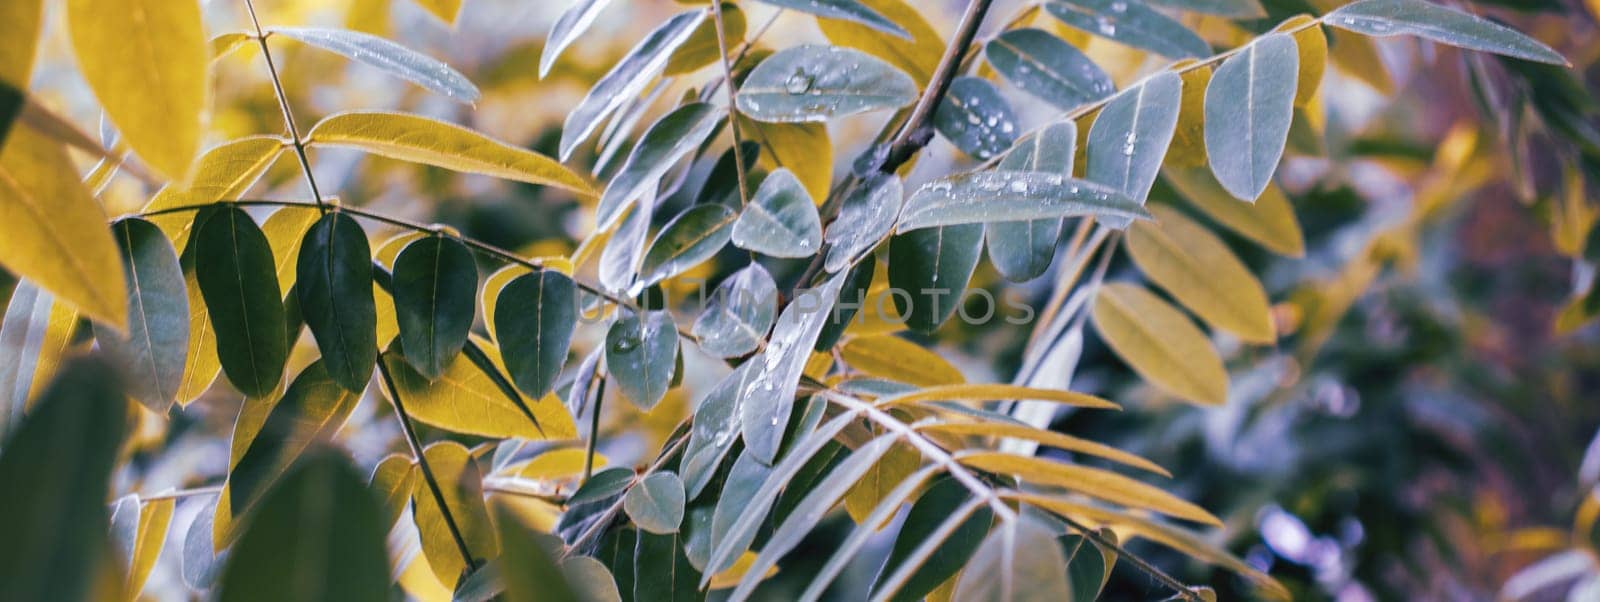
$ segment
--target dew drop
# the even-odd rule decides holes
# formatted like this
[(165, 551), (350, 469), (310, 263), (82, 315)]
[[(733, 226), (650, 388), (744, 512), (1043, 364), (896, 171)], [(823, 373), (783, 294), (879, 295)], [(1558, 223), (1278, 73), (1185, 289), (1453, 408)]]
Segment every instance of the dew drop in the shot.
[(814, 81), (812, 77), (801, 70), (798, 70), (789, 76), (785, 83), (785, 91), (791, 94), (803, 94), (811, 90)]

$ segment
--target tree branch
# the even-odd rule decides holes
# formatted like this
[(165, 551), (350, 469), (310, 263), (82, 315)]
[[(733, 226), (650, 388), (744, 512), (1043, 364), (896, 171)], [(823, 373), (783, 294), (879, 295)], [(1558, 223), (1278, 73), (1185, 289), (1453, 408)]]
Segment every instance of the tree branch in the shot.
[(303, 141), (299, 134), (289, 103), (278, 74), (267, 41), (267, 34), (260, 25), (252, 0), (244, 0), (256, 34), (255, 37), (263, 54), (286, 127), (290, 134), (292, 143), (314, 200), (320, 212), (326, 213), (327, 207), (315, 181)]

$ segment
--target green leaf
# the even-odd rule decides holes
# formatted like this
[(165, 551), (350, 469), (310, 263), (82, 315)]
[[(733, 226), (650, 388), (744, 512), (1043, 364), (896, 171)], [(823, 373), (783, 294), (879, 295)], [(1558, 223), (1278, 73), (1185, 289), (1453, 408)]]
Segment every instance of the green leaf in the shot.
[(1045, 7), (1052, 16), (1071, 27), (1137, 48), (1150, 51), (1172, 59), (1191, 57), (1199, 58), (1211, 55), (1210, 45), (1181, 23), (1140, 2), (1128, 2), (1124, 0), (1059, 0), (1046, 3)]
[(704, 310), (694, 323), (692, 330), (702, 350), (716, 357), (727, 358), (738, 357), (756, 350), (772, 326), (776, 314), (777, 292), (776, 283), (764, 267), (754, 262), (723, 280), (708, 299)]
[[(1161, 72), (1113, 97), (1099, 112), (1090, 130), (1086, 144), (1087, 164), (1085, 179), (1119, 190), (1142, 207), (1157, 176), (1173, 136), (1181, 107), (1181, 77), (1171, 72)], [(1119, 229), (1125, 228), (1133, 221), (1127, 218), (1107, 217), (1100, 220), (1106, 226)]]
[(403, 354), (407, 362), (430, 380), (439, 377), (465, 346), (476, 310), (475, 295), (478, 279), (476, 264), (470, 250), (460, 242), (447, 236), (426, 236), (406, 245), (395, 260), (391, 287)]
[(678, 275), (716, 255), (730, 241), (737, 213), (722, 204), (703, 204), (692, 207), (675, 217), (661, 230), (644, 255), (638, 286), (649, 286)]
[(593, 190), (583, 178), (550, 158), (488, 137), (470, 129), (419, 115), (392, 112), (358, 111), (334, 114), (316, 124), (307, 137), (309, 145), (352, 148), (381, 156), (458, 171), (565, 189), (586, 197), (593, 195)]
[(231, 512), (234, 517), (244, 516), (263, 492), (311, 445), (330, 440), (347, 419), (361, 397), (360, 392), (345, 389), (334, 381), (326, 367), (325, 360), (318, 360), (305, 368), (294, 380), (280, 401), (274, 404), (236, 465), (231, 470), (227, 483)]
[(857, 261), (861, 254), (874, 248), (882, 238), (891, 232), (903, 206), (903, 184), (897, 176), (878, 173), (870, 176), (848, 193), (843, 202), (838, 215), (825, 232), (825, 240), (831, 247), (824, 265), (827, 272), (837, 272)]
[(814, 345), (838, 295), (847, 273), (839, 273), (829, 277), (820, 287), (796, 292), (797, 298), (780, 315), (765, 349), (749, 361), (757, 363), (740, 389), (738, 397), (742, 434), (748, 451), (764, 462), (771, 463), (776, 461), (793, 406), (798, 383)]
[(962, 224), (1031, 220), (1087, 215), (1148, 219), (1149, 215), (1141, 206), (1118, 191), (1102, 185), (1047, 172), (981, 171), (948, 176), (926, 184), (907, 201), (907, 208), (900, 218), (898, 231), (902, 233), (925, 228)]
[(1331, 26), (1372, 36), (1410, 35), (1456, 47), (1504, 55), (1532, 61), (1565, 66), (1570, 64), (1562, 55), (1540, 42), (1509, 28), (1470, 14), (1421, 0), (1361, 0), (1342, 6), (1325, 16), (1324, 22)]
[(922, 332), (933, 332), (955, 312), (967, 292), (966, 288), (981, 255), (983, 242), (984, 225), (975, 223), (919, 229), (897, 235), (891, 239), (889, 253), (889, 280), (892, 288), (907, 293), (892, 295), (899, 315), (910, 329)]
[[(495, 533), (483, 500), (481, 474), (468, 449), (459, 443), (444, 441), (431, 444), (423, 451), (454, 523), (460, 531), (467, 547), (475, 559), (495, 558), (498, 554)], [(445, 587), (454, 588), (466, 566), (460, 550), (432, 489), (425, 479), (416, 479), (416, 487), (412, 494), (413, 518), (417, 528), (423, 553), (434, 574)]]
[(697, 586), (696, 579), (700, 575), (689, 562), (683, 546), (683, 535), (678, 533), (657, 535), (641, 531), (637, 536), (632, 560), (634, 561), (632, 599), (639, 601), (662, 602), (699, 602), (705, 598)]
[(0, 149), (0, 214), (8, 217), (6, 236), (0, 236), (0, 265), (13, 274), (31, 281), (96, 320), (118, 330), (126, 330), (128, 313), (122, 263), (104, 212), (85, 187), (64, 148), (28, 127), (14, 128)]
[(1096, 297), (1091, 315), (1097, 329), (1106, 343), (1142, 377), (1156, 387), (1186, 400), (1211, 405), (1223, 405), (1227, 398), (1227, 375), (1221, 360), (1203, 333), (1183, 314), (1142, 287), (1124, 282), (1103, 285)]
[(822, 241), (822, 229), (816, 205), (794, 173), (786, 168), (779, 168), (768, 175), (762, 182), (751, 201), (742, 211), (732, 229), (732, 241), (737, 247), (773, 257), (790, 258), (809, 257), (818, 251)]
[(885, 16), (856, 0), (757, 0), (761, 2), (782, 8), (815, 15), (823, 18), (843, 20), (863, 25), (875, 30), (909, 40), (911, 36), (907, 31)]
[(652, 472), (631, 488), (623, 498), (624, 510), (636, 526), (645, 532), (656, 534), (677, 533), (684, 517), (685, 499), (684, 483), (674, 472)]
[(369, 382), (377, 357), (376, 329), (377, 317), (373, 294), (372, 257), (365, 233), (355, 220), (342, 212), (335, 211), (322, 216), (303, 237), (298, 256), (296, 289), (302, 314), (315, 340), (330, 375), (337, 384), (353, 392), (362, 392)]
[[(883, 314), (888, 313), (887, 307), (880, 309), (875, 303), (868, 305), (867, 300), (876, 276), (878, 261), (874, 258), (865, 258), (848, 271), (837, 298), (832, 312), (825, 318), (823, 326), (811, 350), (820, 353), (830, 352), (835, 346), (848, 328), (854, 324), (865, 323), (866, 317), (874, 317), (883, 322), (890, 322), (894, 319)], [(870, 312), (863, 315), (861, 319), (857, 319), (858, 311), (864, 307)], [(873, 297), (874, 302), (882, 297)]]
[[(719, 490), (715, 491), (716, 503), (710, 525), (709, 553), (715, 553), (728, 539), (730, 535), (748, 536), (750, 541), (741, 542), (748, 547), (755, 534), (734, 533), (732, 528), (747, 512), (756, 511), (767, 512), (773, 499), (762, 500), (754, 497), (772, 473), (775, 467), (766, 465), (746, 449), (730, 466)], [(709, 555), (705, 566), (709, 566)]]
[[(697, 9), (677, 14), (661, 24), (636, 45), (601, 78), (566, 118), (561, 137), (559, 157), (564, 161), (570, 158), (577, 145), (588, 138), (608, 116), (630, 99), (637, 97), (642, 89), (663, 70), (673, 50), (685, 42), (708, 15), (707, 9)], [(590, 21), (594, 18), (592, 14), (587, 16)]]
[(1051, 531), (1035, 519), (1024, 517), (1000, 525), (984, 539), (968, 568), (964, 570), (955, 590), (954, 599), (965, 600), (1072, 600), (1072, 593), (1064, 570), (1066, 560)]
[(103, 564), (110, 556), (108, 545), (109, 516), (105, 500), (110, 494), (111, 477), (123, 439), (126, 407), (116, 370), (98, 358), (68, 360), (50, 386), (36, 399), (34, 408), (8, 438), (0, 459), (0, 540), (7, 543), (0, 547), (0, 600), (85, 600), (93, 598), (95, 581), (109, 568)]
[[(1067, 535), (1059, 538), (1068, 566), (1068, 578), (1072, 588), (1074, 600), (1093, 600), (1098, 598), (1110, 576), (1117, 557), (1116, 551), (1102, 547), (1082, 535)], [(1102, 528), (1098, 533), (1102, 538), (1115, 542), (1117, 538), (1116, 533), (1108, 528)]]
[(675, 358), (679, 352), (679, 340), (671, 314), (665, 311), (653, 311), (645, 313), (629, 315), (614, 322), (606, 336), (606, 362), (624, 396), (641, 410), (649, 411), (661, 400), (672, 383), (675, 366)]
[[(1053, 260), (1063, 221), (1062, 217), (1025, 221), (990, 222), (985, 227), (988, 255), (995, 268), (1008, 280), (1019, 282), (1030, 280), (1044, 273)], [(1001, 170), (1052, 173), (1070, 177), (1073, 166), (1077, 133), (1075, 120), (1063, 120), (1049, 125), (1034, 135), (1023, 140), (1000, 161), (997, 168)]]
[(475, 103), (481, 97), (478, 88), (464, 76), (444, 63), (384, 38), (349, 30), (325, 28), (293, 27), (270, 29), (269, 34), (284, 36), (370, 65), (434, 92), (464, 103)]
[(498, 351), (485, 341), (476, 339), (471, 342), (482, 353), (488, 369), (473, 359), (471, 348), (451, 361), (440, 376), (431, 381), (417, 372), (393, 349), (381, 357), (390, 368), (399, 394), (411, 416), (418, 421), (453, 432), (493, 438), (517, 437), (532, 440), (558, 440), (575, 438), (577, 434), (573, 418), (556, 394), (547, 394), (528, 403), (519, 396), (496, 383), (490, 371), (504, 373), (505, 367)]
[(173, 245), (155, 225), (138, 218), (127, 218), (114, 223), (111, 227), (123, 256), (129, 303), (128, 335), (96, 327), (96, 337), (102, 349), (126, 374), (135, 377), (127, 393), (155, 413), (164, 415), (174, 402), (183, 375), (189, 336), (189, 307), (183, 272)]
[(634, 478), (634, 473), (631, 468), (621, 467), (614, 467), (605, 469), (595, 473), (576, 490), (566, 502), (569, 507), (603, 500), (622, 493), (632, 485)]
[(988, 159), (1010, 148), (1015, 140), (1016, 118), (1009, 104), (992, 83), (979, 77), (962, 76), (953, 80), (933, 119), (936, 130), (964, 153), (978, 159)]
[(249, 215), (235, 207), (223, 206), (196, 218), (200, 222), (193, 236), (195, 274), (217, 342), (217, 354), (223, 371), (234, 386), (249, 397), (267, 397), (276, 389), (282, 376), (289, 351), (286, 328), (286, 318), (272, 250), (266, 237)]
[[(879, 569), (872, 588), (873, 596), (883, 595), (886, 581), (910, 561), (917, 561), (914, 569), (893, 594), (893, 601), (911, 601), (922, 599), (960, 570), (978, 549), (993, 520), (993, 513), (987, 506), (977, 505), (968, 513), (960, 510), (975, 503), (966, 487), (952, 478), (942, 477), (929, 486), (911, 507), (884, 563)], [(912, 557), (920, 548), (932, 544), (937, 551), (919, 561)]]
[(1231, 195), (1246, 201), (1255, 201), (1268, 186), (1282, 156), (1293, 114), (1293, 106), (1298, 78), (1298, 51), (1292, 37), (1284, 34), (1270, 34), (1257, 39), (1226, 60), (1216, 69), (1207, 88), (1204, 108), (1204, 134), (1209, 163), (1218, 181)]
[(1156, 220), (1135, 225), (1129, 232), (1126, 241), (1130, 256), (1150, 280), (1162, 288), (1212, 326), (1231, 332), (1249, 342), (1269, 344), (1276, 339), (1267, 296), (1261, 284), (1223, 242), (1203, 227), (1171, 209), (1155, 208)]
[(1194, 206), (1224, 226), (1278, 254), (1290, 257), (1301, 257), (1304, 253), (1304, 238), (1292, 206), (1280, 188), (1271, 184), (1254, 203), (1241, 202), (1231, 196), (1215, 179), (1208, 169), (1200, 168), (1169, 168), (1163, 172), (1166, 181)]
[(26, 103), (26, 95), (21, 89), (4, 81), (0, 81), (0, 147), (2, 147), (13, 124)]
[(249, 521), (220, 578), (218, 599), (227, 602), (288, 599), (311, 601), (383, 601), (389, 598), (390, 569), (384, 543), (389, 527), (382, 522), (380, 507), (359, 476), (338, 451), (326, 449), (313, 453), (295, 467), (262, 501), (260, 510)]
[(540, 398), (552, 390), (569, 351), (572, 336), (578, 321), (577, 288), (571, 279), (558, 271), (546, 269), (518, 276), (504, 287), (498, 297), (492, 318), (509, 373), (517, 388), (531, 397)]
[(526, 522), (510, 504), (496, 502), (493, 506), (495, 523), (502, 549), (502, 555), (497, 564), (504, 586), (503, 599), (507, 602), (577, 602), (585, 599), (577, 593), (576, 583), (571, 583), (557, 563), (555, 554), (560, 552), (560, 542)]
[(715, 476), (726, 455), (737, 442), (740, 416), (737, 395), (744, 385), (746, 376), (757, 366), (746, 361), (718, 381), (696, 405), (692, 420), (691, 435), (680, 464), (680, 472), (685, 482), (686, 492), (690, 499), (698, 498)]
[(1193, 12), (1237, 19), (1262, 18), (1268, 16), (1266, 11), (1259, 0), (1145, 0), (1150, 4), (1158, 6), (1170, 7)]
[(691, 103), (677, 108), (652, 124), (632, 150), (626, 161), (607, 187), (596, 210), (597, 228), (608, 229), (621, 218), (623, 211), (654, 185), (684, 156), (698, 147), (725, 117), (724, 109), (707, 103)]
[(545, 78), (563, 51), (579, 38), (594, 22), (605, 7), (609, 4), (611, 0), (579, 0), (563, 12), (553, 24), (541, 53), (539, 68), (539, 78)]
[(737, 105), (740, 112), (756, 121), (781, 123), (816, 122), (877, 110), (899, 108), (910, 104), (917, 99), (917, 85), (912, 78), (889, 63), (859, 51), (837, 46), (807, 44), (785, 49), (764, 60), (751, 71), (739, 89)]
[(899, 438), (899, 434), (886, 434), (861, 445), (817, 482), (796, 505), (796, 510), (777, 526), (733, 593), (734, 599), (743, 599), (751, 594), (765, 572), (792, 550), (818, 526), (824, 516), (869, 469), (890, 450)]
[[(607, 240), (600, 256), (598, 274), (601, 285), (611, 292), (628, 291), (637, 277), (638, 264), (644, 252), (649, 227), (653, 217), (654, 202), (639, 203), (631, 210), (625, 210), (626, 214)], [(652, 191), (648, 196), (655, 196)]]
[(1006, 31), (985, 44), (985, 55), (990, 65), (1016, 87), (1063, 110), (1072, 110), (1084, 104), (1104, 98), (1115, 91), (1114, 83), (1097, 65), (1079, 50), (1054, 35), (1039, 29), (1025, 28)]
[(78, 68), (123, 139), (149, 165), (172, 180), (186, 181), (207, 121), (209, 93), (209, 48), (198, 3), (187, 2), (99, 0), (71, 0), (66, 7), (67, 23)]

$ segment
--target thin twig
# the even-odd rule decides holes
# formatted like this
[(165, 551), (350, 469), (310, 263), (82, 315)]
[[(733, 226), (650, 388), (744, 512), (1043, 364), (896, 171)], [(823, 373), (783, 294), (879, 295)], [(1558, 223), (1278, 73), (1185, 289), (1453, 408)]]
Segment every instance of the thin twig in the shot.
[(255, 38), (263, 54), (286, 127), (290, 134), (292, 143), (316, 205), (321, 212), (326, 213), (327, 207), (315, 181), (303, 141), (300, 136), (285, 92), (276, 69), (267, 41), (268, 36), (260, 24), (252, 0), (244, 0), (256, 34)]
[(712, 0), (713, 17), (719, 52), (719, 60), (723, 68), (728, 107), (727, 117), (730, 130), (738, 189), (741, 206), (748, 205), (749, 201), (744, 161), (739, 128), (736, 93), (732, 71), (733, 67), (729, 59), (721, 0)]
[(993, 0), (972, 0), (958, 27), (957, 33), (946, 49), (939, 66), (911, 114), (893, 142), (880, 170), (884, 173), (892, 173), (928, 144), (934, 134), (931, 122), (933, 115), (944, 96), (991, 5)]
[(586, 446), (583, 483), (587, 483), (593, 473), (594, 460), (599, 436), (600, 415), (604, 397), (606, 380), (601, 377), (597, 386), (592, 379), (590, 385), (595, 388), (594, 401), (591, 411), (591, 428)]
[(377, 363), (383, 382), (386, 387), (408, 444), (434, 500), (439, 507), (446, 524), (469, 570), (475, 572), (478, 568), (478, 564), (471, 552), (438, 484), (436, 477), (425, 457), (424, 451), (400, 396), (386, 361), (381, 357)]

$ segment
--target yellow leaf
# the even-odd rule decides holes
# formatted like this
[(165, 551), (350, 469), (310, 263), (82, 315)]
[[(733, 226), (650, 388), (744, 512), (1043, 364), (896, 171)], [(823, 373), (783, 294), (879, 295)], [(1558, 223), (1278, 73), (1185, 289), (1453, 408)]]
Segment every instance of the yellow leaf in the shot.
[(903, 444), (895, 444), (845, 493), (845, 504), (847, 512), (856, 523), (864, 522), (887, 494), (922, 466), (922, 458), (919, 452)]
[(922, 87), (927, 85), (940, 62), (946, 45), (943, 39), (912, 5), (902, 0), (860, 0), (863, 4), (899, 25), (912, 36), (909, 40), (896, 36), (888, 35), (867, 26), (844, 20), (817, 18), (818, 26), (831, 43), (857, 49), (880, 58), (906, 72)]
[(854, 338), (846, 342), (840, 350), (841, 357), (846, 364), (870, 375), (921, 386), (957, 384), (965, 381), (958, 369), (938, 355), (919, 345), (892, 335), (880, 335)]
[(53, 378), (57, 367), (70, 350), (78, 322), (78, 311), (68, 304), (47, 299), (42, 300), (50, 304), (44, 332), (44, 337), (41, 342), (29, 389), (30, 395), (26, 408), (31, 411), (33, 402), (38, 399), (37, 393), (44, 391)]
[(985, 451), (956, 456), (958, 461), (964, 465), (994, 473), (1012, 475), (1028, 483), (1064, 488), (1128, 507), (1151, 510), (1176, 517), (1221, 527), (1222, 522), (1203, 508), (1158, 488), (1113, 472), (1036, 457)]
[(0, 221), (8, 229), (0, 239), (0, 265), (20, 277), (26, 278), (62, 300), (75, 306), (88, 317), (125, 332), (128, 314), (122, 262), (103, 211), (82, 185), (63, 148), (25, 126), (13, 127), (0, 150)]
[(551, 158), (495, 140), (467, 128), (417, 115), (392, 112), (348, 112), (329, 116), (314, 126), (308, 137), (311, 145), (355, 148), (377, 155), (469, 173), (481, 174), (534, 184), (547, 185), (572, 191), (584, 196), (594, 196), (594, 191), (584, 179)]
[(448, 24), (454, 24), (459, 16), (461, 4), (461, 0), (415, 0), (417, 4), (441, 20)]
[(412, 598), (424, 602), (450, 602), (452, 598), (452, 591), (443, 585), (435, 575), (424, 554), (416, 553), (398, 576), (397, 581), (403, 591)]
[[(535, 480), (559, 480), (577, 476), (583, 473), (588, 451), (582, 448), (560, 448), (547, 451), (529, 460), (505, 468), (500, 472), (514, 474), (520, 478)], [(608, 464), (608, 460), (603, 454), (595, 453), (593, 469), (598, 470)]]
[[(430, 444), (423, 452), (443, 498), (468, 550), (475, 559), (492, 559), (498, 555), (495, 531), (489, 520), (482, 493), (481, 475), (467, 448), (451, 440)], [(424, 479), (418, 478), (413, 493), (413, 513), (423, 552), (436, 577), (449, 589), (453, 589), (465, 566), (465, 561), (431, 487)]]
[(0, 83), (8, 84), (19, 90), (26, 90), (31, 79), (32, 67), (41, 27), (42, 0), (12, 0), (0, 3)]
[[(1294, 104), (1298, 107), (1307, 105), (1315, 95), (1320, 85), (1326, 67), (1328, 51), (1327, 38), (1319, 23), (1305, 28), (1292, 34), (1297, 46), (1299, 58), (1299, 74)], [(1274, 31), (1282, 32), (1315, 22), (1315, 18), (1309, 15), (1301, 14), (1290, 18), (1281, 23)]]
[[(725, 589), (735, 587), (749, 570), (757, 558), (757, 554), (751, 551), (744, 551), (730, 567), (717, 574), (713, 575), (709, 583), (709, 590)], [(769, 566), (762, 576), (763, 580), (776, 574), (777, 566)]]
[(1304, 255), (1304, 239), (1292, 207), (1282, 191), (1276, 184), (1269, 185), (1255, 203), (1239, 201), (1226, 192), (1207, 168), (1170, 168), (1162, 170), (1165, 178), (1184, 198), (1201, 211), (1224, 226), (1257, 242), (1269, 250), (1280, 255), (1297, 258)]
[(766, 123), (754, 121), (740, 116), (739, 121), (741, 134), (761, 144), (762, 150), (761, 157), (774, 170), (780, 167), (789, 169), (798, 179), (816, 204), (821, 204), (826, 200), (831, 186), (833, 174), (833, 149), (826, 126), (819, 123)]
[(1332, 35), (1332, 42), (1330, 50), (1333, 64), (1348, 75), (1365, 83), (1381, 94), (1387, 95), (1395, 93), (1394, 84), (1377, 47), (1373, 40), (1367, 36), (1336, 28), (1331, 31)]
[(208, 69), (211, 51), (203, 27), (199, 3), (185, 0), (68, 0), (66, 17), (79, 69), (124, 140), (145, 162), (171, 180), (186, 181), (191, 163), (197, 153), (205, 124), (209, 92)]
[[(148, 212), (182, 206), (207, 204), (222, 200), (235, 200), (259, 179), (283, 150), (283, 140), (274, 136), (250, 136), (225, 143), (208, 150), (198, 161), (188, 184), (170, 183), (155, 194), (142, 210)], [(193, 220), (193, 213), (184, 212), (151, 217), (151, 221), (157, 225), (173, 239), (176, 247), (183, 247)]]
[(1204, 139), (1204, 103), (1205, 91), (1212, 74), (1212, 68), (1208, 65), (1189, 67), (1198, 61), (1194, 59), (1185, 59), (1173, 65), (1173, 70), (1188, 69), (1181, 73), (1182, 87), (1179, 117), (1165, 162), (1176, 167), (1197, 168), (1208, 166)]
[(1266, 294), (1259, 282), (1225, 244), (1203, 227), (1170, 208), (1157, 206), (1149, 208), (1156, 220), (1136, 222), (1127, 233), (1126, 244), (1133, 260), (1152, 282), (1161, 287), (1212, 326), (1234, 333), (1246, 341), (1267, 344), (1276, 339)]
[(1248, 579), (1266, 598), (1286, 601), (1291, 599), (1290, 592), (1275, 580), (1243, 561), (1192, 533), (1140, 517), (1099, 507), (1075, 503), (1056, 498), (1024, 493), (1010, 493), (1006, 496), (1061, 515), (1117, 527), (1121, 530), (1166, 546), (1197, 559), (1222, 566)]
[[(569, 439), (577, 436), (574, 421), (559, 397), (553, 392), (537, 400), (522, 399), (538, 422), (537, 427), (492, 379), (463, 354), (456, 356), (437, 379), (430, 382), (393, 354), (386, 354), (382, 360), (389, 363), (400, 398), (413, 418), (430, 425), (455, 432), (495, 438), (519, 437), (529, 439)], [(474, 341), (503, 376), (505, 369), (499, 351), (485, 341), (474, 337)]]
[(126, 592), (130, 597), (135, 597), (143, 588), (164, 546), (175, 505), (173, 497), (146, 501), (140, 506), (139, 519), (132, 558), (130, 560), (127, 578)]
[(1102, 286), (1094, 301), (1092, 318), (1097, 329), (1108, 345), (1150, 384), (1188, 401), (1216, 405), (1225, 404), (1228, 390), (1227, 374), (1221, 360), (1203, 333), (1185, 316), (1175, 308), (1140, 286), (1126, 283), (1113, 283)]
[(1004, 384), (959, 384), (928, 387), (920, 390), (878, 400), (876, 405), (883, 407), (925, 401), (972, 401), (1027, 400), (1051, 402), (1072, 406), (1099, 409), (1122, 409), (1118, 405), (1100, 398), (1078, 392), (1036, 388)]
[(220, 373), (220, 365), (217, 353), (217, 341), (203, 297), (200, 292), (194, 269), (185, 269), (185, 283), (188, 300), (190, 336), (188, 340), (184, 371), (176, 396), (177, 403), (185, 407), (209, 389)]
[(401, 516), (410, 500), (410, 495), (415, 486), (415, 480), (420, 477), (420, 473), (410, 457), (402, 454), (389, 454), (374, 469), (370, 479), (370, 487), (378, 495), (385, 513), (384, 525), (392, 527), (397, 519)]
[(973, 435), (989, 437), (1003, 437), (1034, 441), (1044, 445), (1072, 452), (1095, 456), (1168, 477), (1172, 476), (1167, 470), (1140, 456), (1097, 442), (1022, 424), (995, 422), (981, 423), (930, 423), (918, 425), (917, 431), (958, 435)]
[[(715, 22), (710, 17), (702, 20), (690, 37), (672, 53), (663, 71), (664, 75), (671, 76), (689, 73), (717, 62), (722, 56)], [(725, 2), (722, 8), (723, 31), (729, 51), (734, 52), (738, 44), (744, 41), (747, 25), (745, 15), (735, 4)]]

